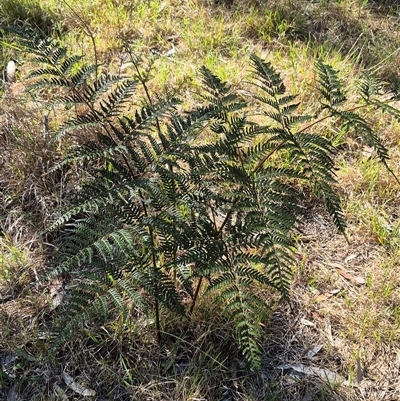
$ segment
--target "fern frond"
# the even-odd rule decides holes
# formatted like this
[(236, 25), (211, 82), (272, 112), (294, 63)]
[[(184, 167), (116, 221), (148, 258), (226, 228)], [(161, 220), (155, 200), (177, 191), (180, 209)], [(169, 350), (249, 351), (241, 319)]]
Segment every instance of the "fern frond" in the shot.
[(164, 273), (159, 269), (152, 269), (147, 272), (140, 272), (137, 270), (132, 271), (133, 277), (140, 283), (143, 288), (157, 300), (164, 305), (170, 310), (183, 316), (185, 315), (185, 310), (183, 306), (181, 297), (177, 291), (174, 284), (171, 280), (169, 276)]
[[(279, 73), (277, 73), (270, 63), (266, 62), (257, 56), (253, 54), (250, 58), (253, 68), (255, 72), (254, 77), (256, 84), (262, 91), (273, 97), (278, 95), (282, 95), (287, 91), (284, 84)], [(293, 100), (287, 97), (285, 101), (289, 102)], [(270, 105), (275, 108), (274, 106), (276, 103)]]
[[(104, 94), (121, 81), (123, 79), (120, 75), (101, 74), (98, 78), (93, 84), (89, 84), (84, 90), (83, 95), (88, 103), (93, 103), (97, 100), (101, 98)], [(75, 75), (73, 75), (71, 79), (75, 79)], [(78, 81), (80, 78), (78, 75)]]
[(119, 115), (125, 103), (131, 98), (135, 91), (137, 84), (135, 81), (129, 80), (121, 81), (118, 86), (107, 96), (107, 99), (100, 100), (98, 107), (98, 114), (106, 121), (108, 121), (114, 117)]
[[(104, 287), (98, 283), (91, 283), (86, 283), (85, 286), (74, 290), (72, 294), (69, 303), (59, 319), (52, 333), (51, 346), (53, 349), (57, 349), (62, 344), (68, 340), (75, 334), (77, 329), (86, 321), (91, 318), (92, 305), (94, 301), (101, 302), (98, 297), (97, 294), (104, 292)], [(96, 306), (98, 310), (99, 303), (97, 303)], [(103, 309), (103, 313), (105, 313), (106, 309)]]
[(319, 59), (315, 64), (315, 69), (318, 76), (319, 90), (322, 96), (325, 101), (325, 105), (333, 108), (345, 102), (346, 98), (344, 91), (343, 93), (342, 85), (338, 76), (338, 72), (330, 66)]
[(371, 104), (384, 112), (385, 112), (392, 116), (399, 122), (400, 122), (400, 110), (383, 101), (381, 101), (377, 99), (371, 99), (373, 100), (369, 100), (369, 104)]
[(393, 74), (389, 80), (389, 81), (386, 86), (386, 88), (389, 93), (391, 97), (391, 100), (400, 100), (400, 78), (397, 76)]
[(224, 119), (227, 117), (227, 113), (231, 113), (239, 110), (245, 107), (246, 103), (240, 100), (238, 96), (234, 93), (229, 85), (211, 72), (210, 70), (203, 66), (200, 69), (201, 78), (203, 85), (202, 87), (204, 91), (209, 93), (209, 96), (203, 94), (200, 96), (214, 107), (208, 107), (207, 118), (214, 117)]
[(108, 291), (108, 294), (111, 300), (117, 308), (118, 310), (124, 317), (125, 318), (128, 312), (124, 301), (119, 292), (114, 288), (110, 288)]
[(376, 152), (379, 159), (388, 169), (387, 163), (388, 159), (389, 159), (388, 150), (383, 144), (380, 140), (379, 137), (370, 126), (366, 120), (357, 114), (352, 112), (344, 111), (339, 114), (345, 121), (344, 128), (348, 130), (352, 129), (359, 135), (362, 137), (368, 146), (372, 146)]
[(106, 296), (102, 295), (101, 295), (92, 303), (92, 307), (94, 315), (97, 316), (101, 316), (103, 320), (103, 321), (107, 321), (109, 318), (109, 313), (110, 315), (108, 304), (108, 300)]
[(261, 354), (258, 341), (260, 337), (260, 323), (265, 310), (265, 304), (260, 298), (256, 296), (249, 280), (241, 276), (240, 272), (233, 269), (228, 273), (221, 276), (210, 284), (209, 290), (221, 289), (218, 298), (219, 302), (224, 302), (226, 312), (235, 325), (237, 341), (250, 367), (256, 371), (260, 369), (261, 363)]
[(144, 313), (148, 313), (148, 304), (140, 293), (140, 292), (133, 284), (137, 285), (139, 283), (131, 283), (132, 279), (132, 278), (128, 276), (128, 277), (122, 279), (117, 282), (118, 286), (121, 290), (122, 291), (127, 294), (130, 300), (133, 300), (135, 306), (139, 307)]
[(373, 98), (377, 95), (380, 94), (383, 86), (379, 79), (374, 75), (372, 74), (364, 74), (362, 78), (358, 84), (358, 88), (360, 93), (362, 97), (365, 101), (368, 101)]

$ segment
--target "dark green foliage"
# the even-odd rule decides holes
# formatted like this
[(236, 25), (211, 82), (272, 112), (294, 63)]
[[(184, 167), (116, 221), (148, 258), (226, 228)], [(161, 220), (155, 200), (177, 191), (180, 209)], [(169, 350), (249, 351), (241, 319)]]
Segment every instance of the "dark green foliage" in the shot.
[[(266, 305), (258, 293), (264, 286), (272, 287), (288, 301), (295, 244), (294, 235), (302, 217), (301, 195), (307, 188), (322, 201), (337, 227), (344, 234), (346, 227), (335, 185), (334, 146), (328, 138), (311, 130), (318, 122), (300, 113), (296, 96), (288, 93), (280, 74), (268, 63), (254, 55), (251, 59), (253, 93), (249, 102), (205, 67), (200, 71), (202, 85), (198, 107), (182, 112), (177, 98), (150, 98), (147, 83), (148, 74), (142, 74), (137, 59), (133, 59), (137, 74), (133, 79), (104, 75), (93, 78), (96, 66), (86, 66), (80, 57), (71, 56), (53, 41), (29, 37), (19, 41), (39, 66), (30, 76), (34, 88), (58, 88), (57, 101), (69, 110), (79, 110), (68, 119), (54, 137), (60, 139), (68, 133), (80, 138), (90, 131), (90, 138), (72, 148), (59, 167), (85, 171), (69, 200), (69, 207), (57, 216), (48, 231), (59, 229), (64, 233), (45, 279), (66, 273), (74, 284), (67, 310), (56, 331), (56, 343), (64, 342), (85, 319), (95, 316), (108, 317), (110, 301), (123, 313), (127, 315), (129, 302), (133, 301), (136, 307), (155, 310), (158, 333), (161, 333), (160, 310), (161, 305), (189, 320), (197, 299), (205, 291), (213, 295), (235, 326), (238, 343), (251, 367), (260, 368), (259, 340)], [(386, 165), (389, 153), (366, 120), (354, 109), (346, 109), (346, 96), (336, 71), (319, 61), (316, 70), (321, 96), (321, 121), (329, 118), (336, 119), (347, 131), (356, 130), (368, 144), (374, 147), (380, 160)], [(359, 84), (364, 105), (376, 107), (399, 118), (398, 110), (378, 98), (383, 87), (376, 78), (367, 77)], [(147, 97), (135, 111), (127, 112), (138, 85), (144, 87)], [(257, 121), (251, 119), (251, 105), (263, 113)], [(398, 99), (398, 88), (392, 84), (392, 97)]]

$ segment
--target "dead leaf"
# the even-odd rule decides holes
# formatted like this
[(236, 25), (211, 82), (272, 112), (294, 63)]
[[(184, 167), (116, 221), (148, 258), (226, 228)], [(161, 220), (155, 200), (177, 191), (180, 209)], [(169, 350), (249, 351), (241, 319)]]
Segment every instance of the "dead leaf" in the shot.
[(317, 320), (321, 320), (321, 316), (315, 311), (314, 311), (310, 313), (312, 314), (310, 315), (314, 318), (313, 319)]
[(322, 302), (332, 297), (334, 295), (330, 293), (323, 293), (319, 295), (313, 300), (318, 303), (318, 302)]
[(321, 379), (330, 382), (328, 383), (341, 384), (347, 386), (355, 386), (355, 384), (351, 383), (340, 375), (330, 370), (325, 368), (313, 367), (307, 366), (303, 364), (284, 364), (277, 367), (283, 369), (292, 369), (303, 374), (311, 376), (315, 376)]
[(305, 394), (301, 400), (302, 401), (313, 401), (313, 395), (311, 391), (307, 389), (306, 393)]
[(338, 294), (340, 291), (339, 289), (335, 289), (328, 292), (320, 294), (313, 300), (316, 302), (321, 302), (326, 300), (330, 298), (334, 295)]
[(326, 335), (328, 340), (333, 347), (335, 343), (333, 337), (332, 332), (332, 328), (329, 322), (326, 322)]
[(330, 262), (330, 266), (337, 269), (343, 269), (341, 270), (345, 269), (345, 266), (341, 263), (333, 262)]
[(315, 328), (315, 324), (312, 322), (306, 319), (303, 318), (299, 321), (303, 324), (307, 326), (314, 326)]
[(308, 359), (312, 359), (323, 347), (322, 345), (318, 345), (313, 347), (307, 352), (306, 357)]
[(358, 285), (362, 285), (366, 283), (365, 278), (358, 276), (354, 276), (341, 269), (339, 269), (337, 268), (338, 273), (343, 277), (349, 281), (353, 284)]
[(63, 287), (63, 280), (60, 278), (54, 278), (50, 284), (49, 289), (49, 296), (52, 298), (58, 294)]
[(340, 338), (336, 337), (334, 340), (333, 344), (332, 344), (335, 348), (340, 350), (341, 349), (344, 347), (344, 341)]
[(164, 0), (160, 5), (157, 12), (160, 13), (164, 10), (167, 4), (166, 0), (165, 2)]
[(94, 390), (83, 387), (82, 385), (78, 383), (68, 374), (66, 372), (62, 372), (62, 377), (65, 382), (67, 386), (75, 392), (83, 396), (94, 396), (97, 394)]
[(362, 150), (362, 153), (364, 157), (368, 158), (372, 157), (372, 156), (374, 153), (374, 148), (369, 146), (367, 146), (365, 145)]
[(61, 305), (63, 300), (66, 293), (65, 291), (61, 291), (54, 296), (53, 297), (51, 301), (52, 305), (51, 303), (50, 310), (52, 311), (58, 307), (60, 305)]

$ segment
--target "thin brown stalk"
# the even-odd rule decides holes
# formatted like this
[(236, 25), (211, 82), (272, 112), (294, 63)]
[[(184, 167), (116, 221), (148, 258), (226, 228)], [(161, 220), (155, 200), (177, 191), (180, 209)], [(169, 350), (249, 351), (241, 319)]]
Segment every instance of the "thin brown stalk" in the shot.
[(198, 297), (199, 292), (202, 284), (203, 278), (204, 277), (200, 277), (194, 294), (193, 301), (190, 308), (189, 315), (190, 316), (191, 316), (195, 307)]

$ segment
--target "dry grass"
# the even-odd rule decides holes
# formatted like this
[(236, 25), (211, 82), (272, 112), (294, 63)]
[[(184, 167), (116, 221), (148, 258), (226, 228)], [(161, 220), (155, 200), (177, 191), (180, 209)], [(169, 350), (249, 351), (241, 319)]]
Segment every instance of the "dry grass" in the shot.
[[(64, 370), (85, 387), (96, 390), (98, 400), (308, 400), (400, 400), (400, 265), (400, 191), (397, 183), (353, 137), (339, 157), (339, 185), (349, 223), (349, 245), (336, 231), (324, 213), (311, 204), (299, 242), (298, 259), (292, 289), (293, 308), (277, 304), (265, 323), (263, 370), (260, 378), (246, 373), (241, 356), (234, 344), (232, 329), (204, 299), (190, 325), (183, 327), (171, 316), (165, 329), (165, 346), (160, 350), (151, 329), (152, 321), (133, 310), (131, 320), (116, 316), (105, 324), (88, 325), (51, 360), (45, 359), (47, 336), (53, 324), (52, 297), (60, 292), (61, 281), (38, 289), (34, 283), (43, 270), (50, 247), (37, 237), (50, 215), (58, 207), (65, 192), (65, 176), (49, 174), (49, 169), (62, 155), (67, 144), (49, 145), (48, 128), (58, 124), (60, 116), (55, 116), (49, 107), (23, 94), (21, 81), (3, 89), (0, 118), (0, 324), (0, 398), (12, 398), (15, 391), (22, 400), (55, 400), (54, 389), (62, 388), (69, 400), (85, 398), (67, 386), (61, 375)], [(193, 102), (194, 81), (184, 79), (194, 75), (200, 65), (205, 64), (223, 78), (233, 82), (244, 80), (247, 74), (247, 55), (253, 51), (264, 56), (282, 71), (289, 88), (301, 93), (305, 112), (314, 112), (311, 63), (319, 56), (334, 65), (351, 82), (363, 68), (386, 76), (400, 66), (398, 12), (389, 2), (375, 1), (321, 2), (278, 0), (239, 2), (216, 6), (212, 0), (124, 1), (110, 0), (57, 2), (49, 0), (41, 5), (44, 16), (28, 12), (28, 17), (48, 32), (56, 32), (73, 52), (82, 52), (90, 59), (95, 56), (91, 36), (95, 38), (97, 58), (106, 69), (129, 72), (124, 45), (155, 59), (153, 90), (185, 82), (187, 104)], [(374, 121), (391, 150), (391, 167), (400, 176), (400, 124), (382, 117)], [(278, 367), (285, 364), (301, 364), (328, 369), (348, 379), (355, 386), (333, 385), (322, 379)], [(0, 65), (5, 65), (11, 56), (18, 59), (22, 76), (26, 71), (22, 56), (11, 47), (2, 47)], [(5, 1), (0, 6), (6, 24), (16, 18), (13, 2)], [(314, 346), (322, 347), (313, 357), (306, 356)], [(355, 276), (365, 279), (364, 285), (351, 280)], [(26, 0), (20, 4), (31, 6), (35, 2)], [(334, 132), (334, 127), (326, 125), (326, 132)]]

